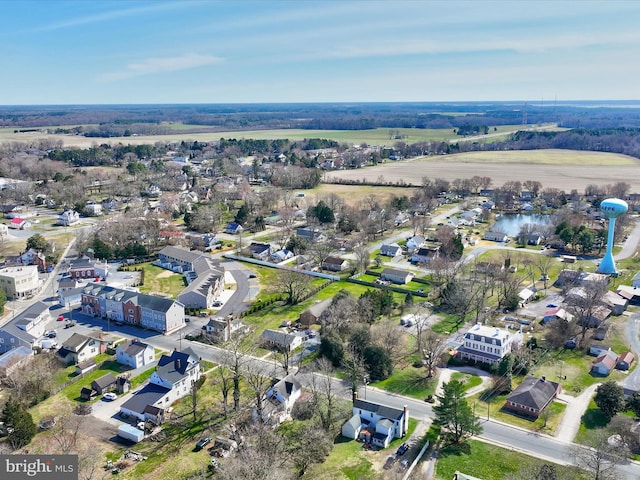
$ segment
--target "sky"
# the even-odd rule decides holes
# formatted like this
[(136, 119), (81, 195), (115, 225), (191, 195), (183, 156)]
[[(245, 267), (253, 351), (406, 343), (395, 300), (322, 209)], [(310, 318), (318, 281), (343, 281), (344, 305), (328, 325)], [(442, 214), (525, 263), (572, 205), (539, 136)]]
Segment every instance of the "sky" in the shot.
[(0, 105), (239, 103), (304, 102), (415, 102), (492, 101), (635, 100), (640, 98), (640, 1), (557, 0), (553, 1), (320, 0), (182, 0), (178, 1), (82, 0), (0, 0), (0, 59)]

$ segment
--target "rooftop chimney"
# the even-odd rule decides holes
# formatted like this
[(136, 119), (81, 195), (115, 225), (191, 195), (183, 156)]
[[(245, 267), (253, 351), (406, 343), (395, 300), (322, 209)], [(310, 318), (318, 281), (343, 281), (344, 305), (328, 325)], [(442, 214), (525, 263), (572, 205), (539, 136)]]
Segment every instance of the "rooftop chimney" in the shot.
[(358, 393), (357, 391), (353, 391), (352, 398), (353, 402), (355, 402), (358, 398)]
[(181, 366), (181, 362), (180, 359), (176, 359), (175, 364), (176, 371), (177, 370), (179, 370)]

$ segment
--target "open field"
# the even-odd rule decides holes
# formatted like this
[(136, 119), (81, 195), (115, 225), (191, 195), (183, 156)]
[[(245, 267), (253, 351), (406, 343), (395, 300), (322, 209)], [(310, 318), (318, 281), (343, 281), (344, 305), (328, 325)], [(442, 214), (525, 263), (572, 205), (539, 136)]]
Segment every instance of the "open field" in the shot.
[[(322, 130), (288, 129), (261, 130), (245, 131), (213, 131), (201, 133), (189, 132), (189, 128), (202, 131), (208, 127), (198, 126), (180, 125), (176, 124), (169, 127), (176, 133), (161, 135), (137, 136), (102, 138), (60, 134), (49, 134), (38, 132), (15, 133), (15, 128), (0, 128), (0, 142), (28, 142), (43, 138), (55, 140), (61, 140), (66, 148), (71, 146), (85, 148), (104, 143), (113, 144), (121, 143), (126, 145), (153, 144), (160, 141), (173, 142), (179, 142), (183, 140), (216, 141), (223, 138), (265, 139), (269, 140), (278, 139), (302, 140), (306, 138), (324, 138), (351, 144), (392, 145), (396, 142), (415, 143), (424, 141), (435, 142), (450, 140), (465, 139), (453, 133), (452, 129), (381, 128), (362, 130)], [(495, 140), (501, 138), (498, 134), (505, 132), (511, 132), (522, 129), (522, 125), (503, 125), (496, 127), (496, 131), (487, 136), (487, 140)], [(390, 131), (402, 137), (398, 140), (390, 138)], [(479, 140), (485, 136), (478, 136)]]
[(411, 184), (420, 185), (423, 177), (451, 180), (469, 178), (475, 175), (491, 177), (494, 186), (499, 186), (508, 181), (517, 181), (536, 180), (541, 182), (544, 188), (557, 188), (567, 191), (574, 189), (581, 191), (589, 184), (605, 185), (624, 181), (631, 185), (631, 191), (640, 191), (640, 161), (632, 157), (612, 153), (563, 150), (528, 150), (524, 151), (474, 152), (444, 156), (424, 157), (354, 170), (335, 171), (326, 174), (326, 179), (342, 179), (354, 181), (364, 180), (372, 182), (383, 176), (385, 181), (394, 183), (402, 181)]

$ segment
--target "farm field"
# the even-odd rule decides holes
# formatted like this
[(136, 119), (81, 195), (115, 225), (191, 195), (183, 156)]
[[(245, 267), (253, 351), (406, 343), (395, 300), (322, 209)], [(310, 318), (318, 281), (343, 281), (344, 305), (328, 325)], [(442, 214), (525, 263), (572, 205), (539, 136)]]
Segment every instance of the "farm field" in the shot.
[(326, 179), (375, 182), (380, 176), (390, 183), (403, 182), (420, 186), (423, 177), (434, 178), (442, 178), (450, 181), (460, 178), (469, 178), (475, 175), (491, 177), (493, 186), (499, 186), (508, 181), (517, 181), (536, 180), (541, 182), (544, 188), (557, 188), (567, 191), (574, 189), (581, 191), (589, 184), (605, 185), (620, 182), (630, 183), (632, 192), (640, 190), (640, 161), (628, 156), (602, 152), (593, 152), (565, 150), (527, 150), (523, 151), (473, 152), (443, 156), (420, 157), (414, 159), (354, 170), (335, 171), (326, 174)]
[[(375, 145), (392, 145), (396, 142), (414, 143), (428, 141), (464, 140), (464, 137), (459, 137), (450, 129), (383, 128), (360, 130), (326, 130), (284, 129), (241, 131), (214, 131), (214, 127), (209, 127), (211, 131), (203, 132), (207, 127), (177, 124), (169, 126), (176, 133), (160, 135), (137, 136), (102, 138), (60, 134), (48, 134), (40, 132), (15, 133), (15, 128), (0, 128), (0, 142), (27, 142), (42, 138), (54, 140), (62, 140), (64, 146), (86, 148), (103, 143), (116, 144), (120, 143), (133, 145), (146, 144), (153, 144), (159, 141), (180, 141), (185, 140), (214, 141), (224, 138), (266, 139), (268, 140), (279, 139), (302, 140), (306, 138), (324, 138), (356, 145), (364, 143)], [(522, 129), (522, 125), (504, 125), (496, 127), (496, 131), (487, 136), (473, 137), (480, 139), (484, 137), (493, 141), (501, 138), (501, 133), (510, 132)], [(402, 138), (396, 139), (390, 139), (390, 131)], [(201, 131), (196, 133), (189, 129)]]

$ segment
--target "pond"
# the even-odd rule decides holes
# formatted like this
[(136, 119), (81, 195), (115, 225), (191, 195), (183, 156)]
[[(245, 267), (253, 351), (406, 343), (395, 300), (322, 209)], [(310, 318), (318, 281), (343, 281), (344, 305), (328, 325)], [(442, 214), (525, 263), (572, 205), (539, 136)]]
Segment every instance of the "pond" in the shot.
[(507, 234), (508, 236), (513, 237), (517, 236), (522, 226), (526, 224), (548, 225), (551, 221), (551, 215), (535, 214), (502, 214), (496, 221), (492, 229), (495, 231), (501, 231)]

